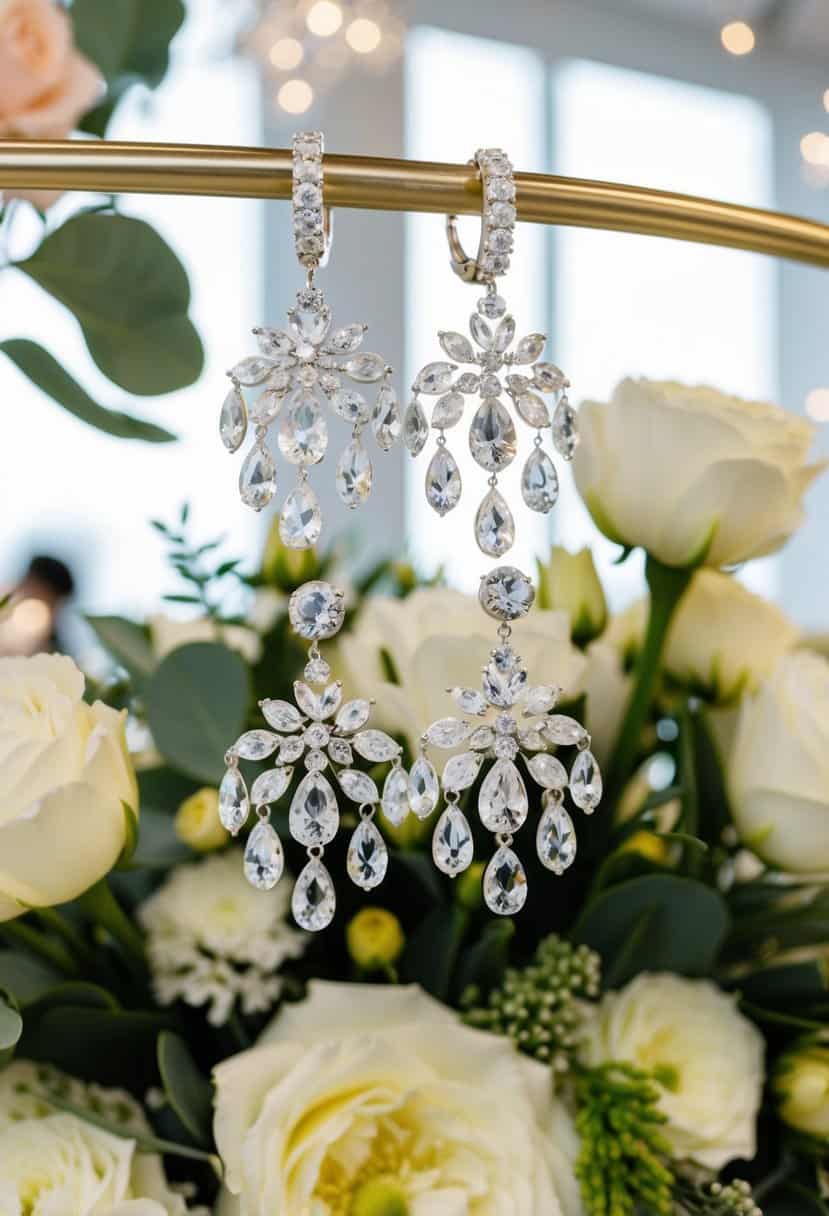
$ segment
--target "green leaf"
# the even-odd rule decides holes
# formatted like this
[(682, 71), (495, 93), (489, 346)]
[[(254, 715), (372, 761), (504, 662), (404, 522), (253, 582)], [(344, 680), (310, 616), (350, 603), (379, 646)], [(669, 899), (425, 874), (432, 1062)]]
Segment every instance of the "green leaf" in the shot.
[(29, 1059), (46, 1062), (82, 1079), (107, 1084), (145, 1088), (152, 1073), (155, 1043), (159, 1032), (171, 1024), (171, 1016), (158, 1013), (112, 1011), (76, 1003), (48, 1008), (40, 1017), (25, 1020), (20, 1055)]
[(37, 999), (62, 979), (61, 973), (43, 961), (17, 950), (0, 950), (0, 988), (12, 994), (21, 1007)]
[(125, 618), (114, 616), (87, 616), (86, 619), (107, 651), (125, 668), (135, 683), (140, 685), (152, 672), (156, 665), (156, 658), (153, 652), (148, 631), (145, 627)]
[[(142, 820), (147, 809), (161, 813), (170, 819), (181, 803), (198, 789), (197, 782), (190, 778), (185, 777), (171, 768), (160, 766), (144, 769), (137, 773)], [(141, 832), (139, 838), (139, 851), (142, 847)]]
[(829, 988), (826, 967), (821, 960), (816, 960), (768, 966), (741, 977), (733, 983), (740, 991), (745, 999), (761, 1006), (790, 1006), (800, 1010), (825, 999)]
[(119, 1010), (118, 1002), (107, 990), (95, 984), (84, 981), (71, 981), (64, 983), (60, 983), (44, 992), (25, 1007), (27, 1016), (38, 1017), (44, 1014), (47, 1010), (71, 1005), (108, 1010), (112, 1012)]
[(171, 764), (187, 775), (215, 784), (220, 780), (224, 765), (223, 755), (244, 729), (249, 697), (249, 681), (247, 666), (237, 653), (218, 643), (191, 643), (176, 649), (166, 656), (155, 672), (147, 687), (145, 696), (149, 724), (156, 746)]
[(0, 348), (15, 364), (22, 373), (42, 391), (84, 423), (116, 437), (158, 443), (174, 441), (177, 437), (165, 429), (122, 412), (109, 409), (97, 403), (86, 391), (58, 362), (50, 353), (38, 344), (28, 339), (8, 339), (0, 343)]
[(164, 1030), (159, 1036), (157, 1046), (157, 1060), (164, 1091), (174, 1111), (188, 1132), (202, 1145), (210, 1145), (212, 1140), (211, 1132), (213, 1096), (211, 1083), (200, 1072), (185, 1042), (180, 1036)]
[(470, 914), (457, 904), (446, 907), (437, 907), (421, 922), (409, 939), (401, 963), (401, 968), (407, 979), (418, 983), (428, 992), (440, 1000), (447, 1000), (453, 968), (465, 934)]
[[(611, 969), (616, 985), (623, 984), (643, 970), (668, 971), (690, 976), (706, 975), (711, 972), (728, 928), (728, 909), (718, 892), (695, 880), (660, 874), (634, 878), (602, 892), (585, 909), (574, 930), (574, 941), (588, 945), (600, 953), (606, 973)], [(614, 967), (614, 959), (623, 954), (622, 964)]]
[(12, 1002), (11, 998), (0, 992), (0, 1051), (6, 1051), (16, 1046), (22, 1034), (23, 1028), (23, 1020), (18, 1010)]
[(187, 315), (191, 294), (185, 269), (175, 254), (154, 229), (143, 220), (114, 214), (75, 215), (47, 237), (29, 258), (14, 264), (73, 312), (81, 325), (89, 351), (99, 368), (120, 387), (142, 396), (165, 393), (194, 383), (203, 369), (203, 350), (199, 337)]
[(116, 864), (116, 868), (121, 869), (129, 868), (136, 850), (139, 832), (138, 817), (136, 811), (126, 803), (121, 802), (125, 820), (125, 841), (124, 846)]
[(167, 870), (173, 866), (192, 859), (194, 853), (176, 837), (172, 815), (147, 807), (143, 807), (141, 813), (137, 846), (130, 862), (130, 869)]

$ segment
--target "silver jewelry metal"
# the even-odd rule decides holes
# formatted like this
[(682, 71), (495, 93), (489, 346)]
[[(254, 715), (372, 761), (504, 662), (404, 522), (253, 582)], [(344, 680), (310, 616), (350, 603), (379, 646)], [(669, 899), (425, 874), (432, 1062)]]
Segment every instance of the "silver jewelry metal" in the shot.
[[(401, 748), (386, 732), (366, 727), (373, 703), (363, 699), (344, 700), (341, 680), (330, 682), (331, 669), (319, 651), (319, 642), (335, 636), (344, 621), (344, 593), (329, 583), (317, 579), (296, 589), (289, 602), (289, 619), (296, 634), (311, 642), (302, 680), (294, 681), (294, 701), (268, 699), (258, 703), (269, 729), (248, 730), (226, 751), (226, 768), (219, 792), (219, 812), (222, 823), (233, 836), (244, 828), (252, 807), (259, 819), (247, 839), (243, 870), (254, 887), (271, 890), (284, 874), (284, 855), (281, 841), (270, 820), (272, 806), (292, 790), (287, 827), (293, 839), (306, 848), (308, 860), (293, 888), (292, 909), (297, 925), (312, 932), (326, 928), (336, 910), (335, 884), (323, 861), (324, 849), (336, 838), (341, 818), (338, 791), (358, 808), (358, 819), (347, 848), (346, 867), (350, 880), (367, 892), (384, 880), (389, 858), (387, 846), (373, 820), (382, 798), (373, 776), (358, 767), (360, 758), (373, 766), (390, 764), (384, 789), (407, 777), (401, 767)], [(238, 761), (265, 761), (273, 757), (273, 766), (258, 773), (249, 791)], [(296, 783), (293, 775), (301, 760), (306, 774)]]
[[(516, 217), (514, 180), (511, 162), (501, 149), (481, 149), (473, 159), (482, 180), (482, 219), (478, 253), (473, 259), (462, 248), (454, 215), (446, 219), (452, 269), (465, 281), (486, 285), (469, 322), (471, 339), (456, 331), (439, 331), (438, 340), (449, 361), (429, 362), (416, 376), (403, 423), (404, 443), (415, 457), (427, 444), (430, 427), (438, 432), (437, 445), (426, 472), (425, 491), (428, 502), (441, 517), (456, 507), (462, 493), (461, 471), (448, 446), (446, 432), (458, 425), (465, 411), (465, 396), (481, 399), (469, 428), (468, 441), (474, 461), (490, 474), (487, 491), (476, 512), (474, 532), (479, 549), (488, 556), (500, 558), (512, 547), (515, 535), (514, 515), (498, 487), (498, 474), (512, 463), (517, 453), (517, 436), (513, 413), (536, 432), (533, 449), (524, 466), (520, 488), (524, 502), (533, 511), (547, 514), (556, 502), (559, 490), (557, 473), (551, 457), (544, 449), (544, 431), (551, 429), (553, 446), (564, 459), (572, 460), (578, 441), (576, 417), (566, 393), (570, 381), (554, 363), (539, 362), (547, 336), (533, 332), (514, 342), (517, 326), (496, 286), (496, 280), (509, 269)], [(429, 420), (422, 398), (437, 397)], [(460, 365), (470, 365), (474, 370), (460, 371)], [(507, 396), (511, 409), (501, 398)]]
[[(392, 369), (379, 354), (359, 351), (368, 326), (359, 322), (333, 330), (331, 310), (315, 280), (316, 270), (326, 262), (331, 242), (331, 214), (323, 201), (323, 135), (319, 132), (303, 132), (294, 136), (292, 214), (296, 255), (307, 276), (288, 315), (288, 328), (254, 328), (260, 354), (244, 358), (228, 372), (232, 384), (220, 412), (220, 437), (231, 454), (240, 448), (250, 427), (254, 429), (254, 442), (241, 467), (239, 482), (241, 500), (258, 512), (269, 504), (277, 491), (277, 470), (266, 440), (278, 421), (278, 448), (287, 461), (297, 467), (297, 483), (283, 501), (279, 525), (281, 540), (289, 547), (301, 549), (313, 546), (321, 536), (322, 518), (318, 499), (308, 479), (309, 468), (323, 460), (329, 443), (325, 407), (352, 426), (351, 437), (336, 463), (336, 487), (341, 500), (352, 509), (362, 504), (370, 494), (374, 472), (361, 435), (368, 424), (381, 451), (390, 451), (401, 434), (402, 423), (396, 394), (391, 382)], [(349, 381), (360, 386), (379, 383), (380, 387), (373, 405)]]

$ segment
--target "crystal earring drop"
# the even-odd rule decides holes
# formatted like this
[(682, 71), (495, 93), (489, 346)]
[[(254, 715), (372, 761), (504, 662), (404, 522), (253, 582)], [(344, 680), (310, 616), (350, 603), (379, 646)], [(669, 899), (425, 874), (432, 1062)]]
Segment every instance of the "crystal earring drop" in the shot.
[[(577, 849), (573, 821), (564, 804), (567, 789), (574, 805), (589, 815), (598, 807), (602, 792), (601, 772), (590, 750), (590, 736), (575, 718), (554, 712), (561, 689), (552, 684), (529, 685), (527, 672), (511, 644), (512, 622), (527, 614), (536, 596), (531, 580), (516, 568), (501, 565), (482, 578), (478, 596), (485, 613), (499, 621), (499, 641), (482, 672), (481, 689), (457, 687), (448, 690), (465, 717), (450, 716), (433, 722), (423, 735), (421, 753), (411, 769), (409, 798), (413, 812), (425, 815), (436, 809), (441, 789), (446, 805), (433, 832), (432, 851), (435, 867), (454, 878), (473, 861), (472, 831), (461, 804), (462, 794), (483, 777), (477, 789), (477, 812), (483, 826), (494, 835), (497, 847), (484, 873), (483, 892), (486, 905), (497, 915), (513, 915), (523, 907), (527, 894), (526, 870), (513, 848), (514, 836), (527, 820), (530, 802), (524, 773), (541, 789), (542, 813), (536, 829), (536, 848), (541, 864), (559, 876), (572, 864)], [(454, 750), (439, 778), (428, 748)], [(560, 758), (549, 750), (574, 746), (578, 753), (569, 774)]]
[[(437, 446), (426, 471), (425, 490), (428, 502), (441, 517), (458, 505), (462, 488), (460, 469), (448, 446), (447, 435), (463, 418), (466, 396), (479, 400), (469, 427), (468, 442), (474, 461), (489, 474), (488, 490), (477, 509), (474, 528), (476, 541), (483, 554), (500, 559), (513, 545), (515, 532), (514, 516), (499, 487), (498, 475), (513, 462), (517, 451), (515, 416), (536, 431), (533, 450), (523, 468), (521, 483), (523, 501), (532, 511), (548, 513), (558, 498), (558, 477), (551, 457), (544, 447), (544, 432), (550, 429), (555, 450), (566, 460), (572, 459), (578, 440), (575, 414), (566, 394), (569, 382), (563, 372), (551, 363), (539, 362), (546, 342), (545, 334), (531, 333), (514, 342), (517, 327), (496, 287), (496, 279), (508, 272), (516, 218), (515, 186), (511, 162), (500, 149), (481, 149), (473, 157), (482, 183), (482, 220), (477, 258), (466, 255), (458, 237), (455, 215), (446, 218), (452, 268), (464, 281), (486, 285), (469, 322), (470, 338), (456, 331), (440, 331), (437, 338), (449, 361), (429, 363), (417, 374), (403, 424), (404, 443), (414, 457), (426, 446), (430, 428), (422, 398), (435, 397), (430, 426), (438, 432)], [(460, 370), (458, 365), (471, 365), (473, 370)]]
[[(276, 428), (278, 448), (287, 462), (297, 467), (297, 483), (282, 502), (279, 525), (281, 540), (289, 547), (303, 549), (316, 544), (323, 526), (319, 502), (309, 480), (309, 468), (323, 461), (328, 445), (327, 407), (352, 427), (351, 436), (337, 462), (335, 480), (339, 496), (348, 507), (359, 507), (371, 493), (373, 469), (362, 435), (369, 424), (378, 448), (389, 452), (401, 434), (402, 425), (397, 398), (390, 381), (392, 370), (379, 354), (359, 351), (368, 326), (358, 323), (332, 330), (331, 310), (315, 280), (316, 270), (326, 262), (331, 242), (331, 215), (323, 203), (323, 135), (318, 132), (297, 133), (293, 142), (293, 223), (297, 258), (306, 271), (306, 281), (288, 315), (288, 328), (255, 328), (260, 353), (243, 359), (230, 370), (231, 387), (220, 413), (220, 437), (231, 454), (240, 448), (251, 424), (255, 440), (242, 465), (239, 478), (240, 498), (257, 512), (267, 506), (278, 490), (276, 466), (266, 441), (270, 432)], [(361, 389), (374, 383), (381, 385), (372, 406)]]
[[(401, 766), (401, 747), (385, 732), (367, 727), (372, 703), (363, 699), (344, 700), (341, 681), (330, 681), (331, 669), (319, 650), (319, 642), (336, 636), (344, 620), (344, 593), (327, 582), (316, 580), (303, 585), (290, 596), (289, 617), (294, 632), (311, 644), (302, 679), (294, 682), (294, 702), (266, 699), (259, 704), (269, 729), (253, 729), (242, 735), (226, 753), (227, 770), (220, 786), (219, 809), (222, 823), (234, 836), (244, 827), (253, 806), (259, 821), (249, 835), (244, 856), (244, 872), (253, 886), (268, 890), (278, 882), (284, 869), (283, 848), (271, 821), (271, 807), (292, 789), (287, 826), (293, 840), (306, 848), (308, 860), (296, 881), (292, 899), (293, 915), (300, 927), (314, 932), (325, 928), (332, 920), (336, 906), (335, 884), (323, 861), (324, 848), (334, 840), (339, 830), (341, 813), (337, 790), (358, 807), (359, 820), (349, 840), (346, 862), (347, 874), (357, 886), (369, 892), (383, 881), (388, 865), (388, 849), (373, 819), (382, 799), (373, 777), (358, 767), (360, 758), (374, 765), (390, 763), (384, 790), (407, 777)], [(257, 775), (249, 792), (238, 761), (265, 761), (274, 756), (273, 765)], [(301, 760), (305, 773), (297, 783), (293, 775)]]

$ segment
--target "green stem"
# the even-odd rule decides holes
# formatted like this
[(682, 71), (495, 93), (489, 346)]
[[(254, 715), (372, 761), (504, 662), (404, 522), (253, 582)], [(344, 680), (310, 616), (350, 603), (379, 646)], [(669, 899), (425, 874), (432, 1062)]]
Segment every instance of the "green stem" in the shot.
[(101, 926), (121, 945), (127, 956), (134, 963), (138, 963), (143, 971), (146, 967), (146, 960), (143, 936), (125, 913), (111, 891), (106, 879), (102, 879), (80, 897), (79, 903), (88, 917), (95, 923)]
[(54, 908), (39, 908), (34, 910), (35, 914), (43, 923), (46, 928), (51, 930), (62, 939), (79, 962), (86, 965), (94, 965), (95, 955), (93, 950), (73, 925)]
[(44, 959), (67, 975), (74, 976), (78, 975), (78, 968), (75, 961), (61, 942), (53, 940), (33, 927), (18, 920), (5, 923), (0, 929), (0, 936), (14, 946), (20, 946)]
[(662, 655), (669, 628), (677, 607), (693, 575), (693, 568), (679, 568), (666, 566), (648, 554), (644, 573), (650, 590), (650, 606), (647, 629), (634, 674), (634, 682), (621, 727), (608, 768), (606, 784), (606, 797), (608, 804), (617, 801), (632, 772), (639, 752), (642, 731), (651, 707)]

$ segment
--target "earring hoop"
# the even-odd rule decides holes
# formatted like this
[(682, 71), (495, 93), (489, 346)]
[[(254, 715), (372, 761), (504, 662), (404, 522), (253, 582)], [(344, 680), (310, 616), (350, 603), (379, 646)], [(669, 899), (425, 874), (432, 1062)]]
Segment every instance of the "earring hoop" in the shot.
[(446, 217), (446, 233), (450, 251), (450, 263), (454, 272), (465, 282), (491, 283), (509, 270), (516, 218), (514, 177), (512, 164), (503, 149), (477, 149), (470, 164), (475, 166), (482, 184), (481, 228), (477, 254), (474, 258), (469, 256), (464, 249), (458, 233), (456, 214)]
[(298, 132), (293, 137), (292, 197), (292, 215), (296, 255), (301, 265), (308, 270), (314, 270), (327, 263), (332, 239), (332, 211), (323, 201), (324, 179), (323, 157), (324, 141), (322, 131)]

